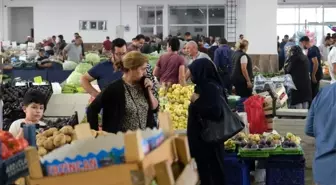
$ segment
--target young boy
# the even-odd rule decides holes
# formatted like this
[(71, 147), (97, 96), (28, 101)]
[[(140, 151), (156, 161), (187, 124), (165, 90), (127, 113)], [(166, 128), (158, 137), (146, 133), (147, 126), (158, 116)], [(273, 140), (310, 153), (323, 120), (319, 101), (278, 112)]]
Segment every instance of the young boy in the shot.
[(28, 124), (38, 124), (42, 126), (43, 126), (47, 125), (45, 123), (40, 121), (46, 108), (46, 98), (44, 94), (39, 91), (35, 90), (30, 90), (24, 95), (23, 104), (23, 111), (24, 111), (26, 115), (25, 119), (21, 119), (14, 121), (11, 125), (9, 129), (9, 132), (13, 134), (14, 137), (18, 138), (23, 137), (23, 130), (21, 127), (21, 123)]

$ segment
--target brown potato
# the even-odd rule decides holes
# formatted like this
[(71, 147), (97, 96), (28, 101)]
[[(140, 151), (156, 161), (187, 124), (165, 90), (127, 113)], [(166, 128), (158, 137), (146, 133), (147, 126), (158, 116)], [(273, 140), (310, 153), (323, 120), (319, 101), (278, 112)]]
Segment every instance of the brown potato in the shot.
[(53, 134), (53, 136), (55, 136), (61, 133), (60, 131), (54, 131)]
[(44, 136), (40, 133), (39, 132), (36, 136), (37, 139), (41, 137), (42, 137)]
[(71, 135), (73, 133), (74, 129), (70, 126), (65, 126), (61, 128), (60, 131), (62, 133), (67, 135)]
[(72, 139), (71, 136), (67, 135), (65, 135), (66, 139), (66, 143), (71, 143)]
[(48, 150), (50, 151), (54, 149), (55, 147), (53, 143), (53, 139), (51, 138), (49, 138), (43, 142), (43, 147)]
[(52, 133), (56, 131), (58, 131), (58, 129), (54, 127), (53, 128), (49, 128), (48, 131), (52, 132)]
[(56, 136), (55, 137), (53, 140), (53, 145), (54, 143), (55, 147), (59, 147), (64, 145), (65, 143), (66, 145), (66, 138), (64, 134), (60, 134)]
[(39, 156), (43, 156), (47, 154), (47, 150), (43, 147), (38, 147), (38, 154)]
[(37, 138), (36, 143), (36, 144), (38, 147), (43, 146), (45, 140), (46, 142), (47, 138), (45, 137), (39, 137), (41, 138)]

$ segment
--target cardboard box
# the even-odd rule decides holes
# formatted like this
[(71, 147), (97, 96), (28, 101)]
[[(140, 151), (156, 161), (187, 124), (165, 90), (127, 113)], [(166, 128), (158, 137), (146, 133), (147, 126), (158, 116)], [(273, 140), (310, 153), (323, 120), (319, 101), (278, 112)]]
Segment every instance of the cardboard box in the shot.
[[(75, 127), (78, 139), (71, 144), (65, 145), (55, 150), (44, 156), (41, 160), (41, 162), (48, 176), (57, 176), (65, 174), (74, 173), (93, 170), (107, 166), (125, 163), (125, 145), (126, 135), (134, 132), (111, 134), (106, 135), (108, 136), (100, 136), (94, 139), (91, 134), (91, 130), (88, 124), (80, 124)], [(134, 134), (140, 137), (138, 145), (140, 145), (143, 153), (145, 155), (158, 146), (163, 142), (164, 138), (162, 130), (158, 129), (147, 129), (143, 131), (135, 131)]]

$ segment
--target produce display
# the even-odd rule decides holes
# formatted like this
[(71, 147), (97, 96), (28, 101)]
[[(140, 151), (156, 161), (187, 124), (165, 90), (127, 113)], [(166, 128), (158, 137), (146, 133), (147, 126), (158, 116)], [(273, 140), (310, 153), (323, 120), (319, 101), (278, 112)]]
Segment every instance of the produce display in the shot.
[(55, 149), (64, 145), (67, 143), (70, 143), (77, 138), (76, 137), (73, 127), (69, 126), (65, 126), (60, 129), (54, 128), (56, 127), (50, 128), (41, 133), (36, 135), (36, 144), (38, 148), (38, 155), (43, 156)]
[(148, 56), (149, 63), (152, 67), (153, 69), (156, 65), (156, 62), (157, 64), (159, 57), (160, 59), (160, 55), (158, 54), (146, 54), (147, 58)]
[[(36, 135), (36, 144), (38, 148), (38, 153), (41, 157), (49, 153), (55, 149), (60, 147), (66, 144), (70, 144), (71, 142), (76, 140), (77, 138), (76, 134), (72, 126), (68, 125), (66, 125), (59, 129), (55, 127), (50, 128)], [(93, 137), (104, 136), (108, 134), (107, 132), (103, 131), (99, 131), (91, 130), (92, 135)]]
[(93, 65), (97, 65), (96, 64), (100, 63), (101, 60), (99, 55), (96, 53), (88, 53), (86, 54), (85, 55), (85, 62), (89, 63)]
[(194, 86), (191, 85), (187, 86), (182, 86), (178, 84), (174, 84), (169, 88), (161, 87), (159, 91), (161, 109), (165, 112), (169, 112), (171, 116), (172, 122), (175, 129), (186, 129), (187, 125), (188, 108), (190, 103), (190, 99), (194, 91)]
[(284, 149), (291, 148), (297, 148), (301, 141), (301, 138), (291, 133), (287, 133), (285, 137), (284, 138), (284, 143), (283, 141), (282, 146)]
[(74, 126), (78, 124), (79, 124), (78, 115), (78, 114), (76, 111), (75, 114), (70, 117), (43, 117), (41, 121), (45, 123), (46, 123), (47, 127), (45, 128), (52, 128), (54, 127), (59, 129), (63, 127), (68, 125), (73, 127)]
[(224, 144), (225, 150), (230, 151), (235, 150), (237, 146), (238, 147), (242, 148), (242, 150), (250, 151), (265, 150), (274, 150), (278, 147), (282, 147), (285, 151), (287, 148), (296, 149), (297, 149), (300, 144), (301, 140), (300, 137), (296, 136), (295, 135), (291, 133), (287, 133), (286, 136), (282, 137), (281, 135), (277, 134), (262, 135), (256, 134), (246, 134), (242, 132), (241, 132), (232, 138), (224, 142)]
[(80, 78), (93, 67), (92, 66), (90, 63), (80, 63), (70, 75), (62, 85), (62, 93), (85, 93), (85, 90), (81, 87), (80, 82)]
[(24, 149), (28, 147), (29, 144), (28, 141), (23, 138), (16, 139), (12, 134), (6, 131), (4, 131), (0, 130), (0, 135), (1, 153), (1, 159), (3, 160), (7, 159), (12, 156), (23, 151)]

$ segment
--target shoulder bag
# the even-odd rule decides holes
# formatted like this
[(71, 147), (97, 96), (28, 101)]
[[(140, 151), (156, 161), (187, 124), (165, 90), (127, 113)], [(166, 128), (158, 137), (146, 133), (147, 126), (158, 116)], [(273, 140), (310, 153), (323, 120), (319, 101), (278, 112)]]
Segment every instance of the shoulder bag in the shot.
[(204, 119), (200, 117), (200, 119), (202, 126), (201, 136), (202, 138), (205, 142), (214, 143), (224, 142), (232, 137), (244, 129), (245, 125), (237, 113), (232, 112), (230, 108), (223, 97), (222, 98), (223, 102), (222, 105), (223, 112), (221, 118), (217, 120)]

